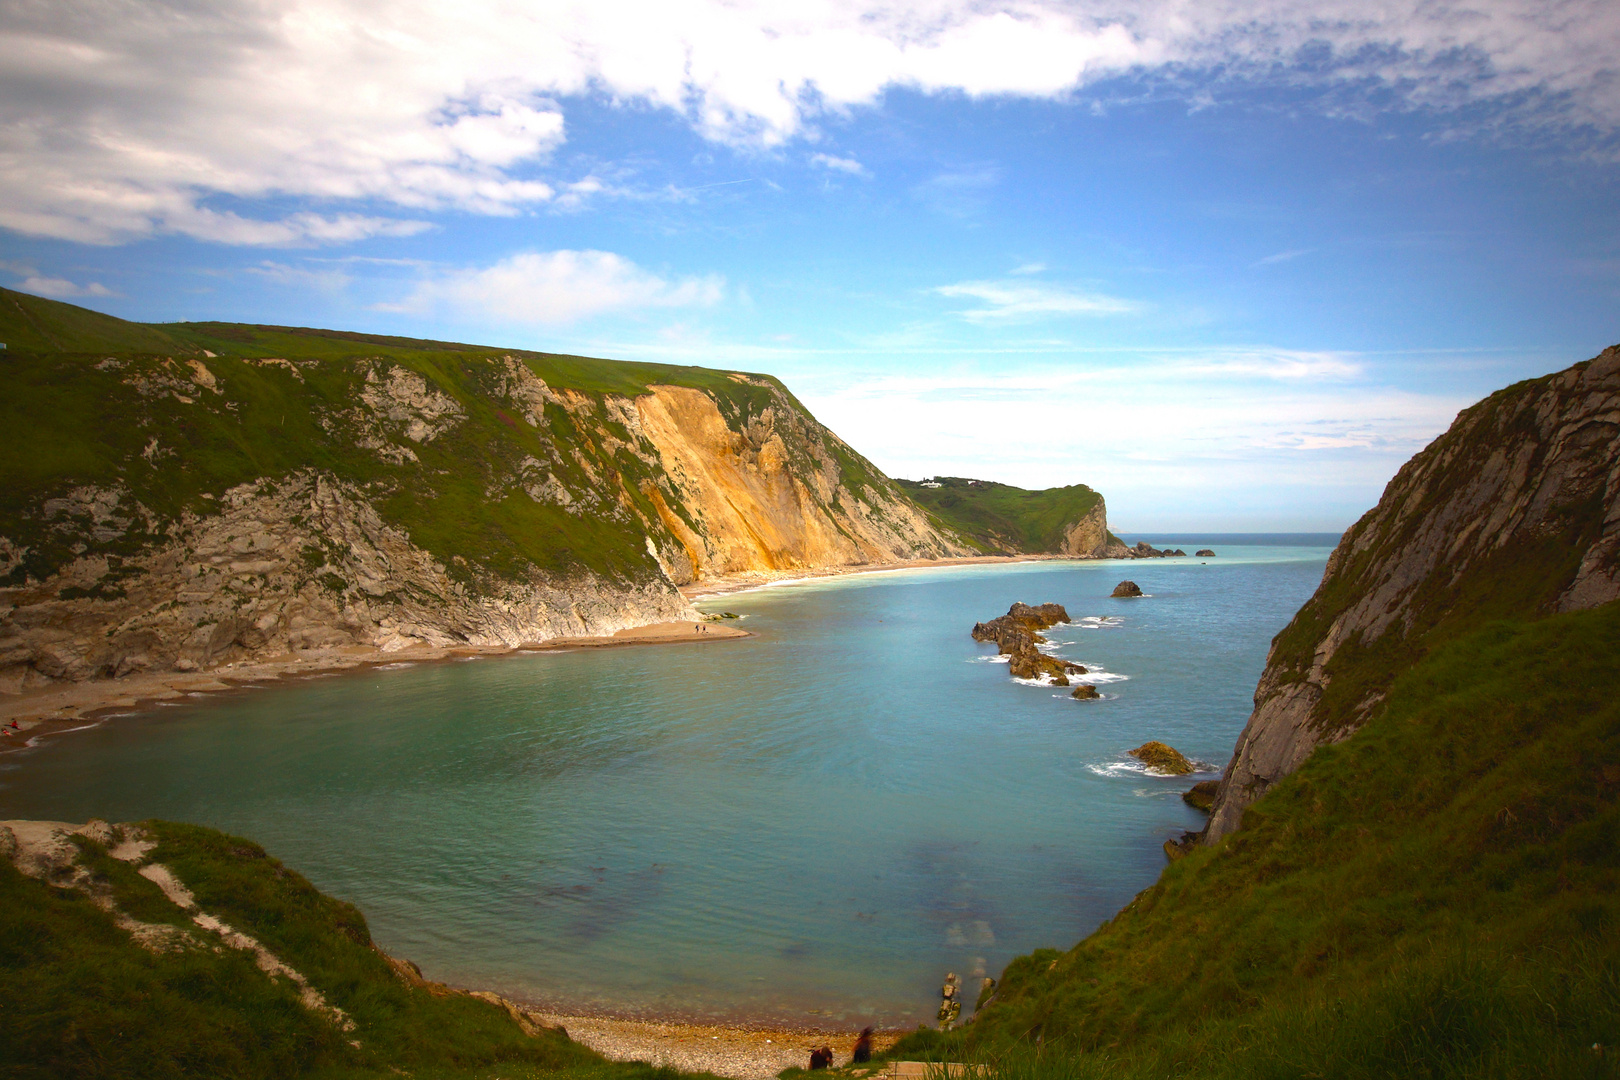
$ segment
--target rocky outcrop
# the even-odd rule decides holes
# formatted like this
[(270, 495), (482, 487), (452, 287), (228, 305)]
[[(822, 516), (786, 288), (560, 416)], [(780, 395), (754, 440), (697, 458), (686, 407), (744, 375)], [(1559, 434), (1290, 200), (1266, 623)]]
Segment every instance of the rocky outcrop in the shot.
[(1101, 696), (1094, 685), (1087, 684), (1078, 684), (1071, 692), (1071, 697), (1077, 700), (1098, 700)]
[(1125, 551), (1126, 556), (1133, 558), (1147, 558), (1186, 557), (1186, 552), (1180, 549), (1155, 549), (1146, 541), (1140, 541)]
[[(223, 493), (216, 514), (184, 514), (165, 540), (125, 558), (86, 554), (44, 582), (0, 592), (9, 609), (0, 620), (0, 690), (15, 692), (62, 679), (112, 678), (145, 671), (209, 669), (234, 660), (356, 645), (392, 652), (415, 644), (513, 646), (559, 636), (607, 635), (628, 627), (697, 617), (688, 604), (665, 582), (651, 580), (638, 587), (583, 572), (553, 577), (536, 570), (524, 580), (484, 574), (470, 581), (417, 545), (404, 531), (385, 522), (357, 486), (321, 473), (309, 472), (246, 485)], [(108, 505), (99, 492), (80, 492), (78, 506), (89, 513)], [(122, 519), (104, 510), (104, 529), (114, 530)]]
[(1193, 763), (1173, 747), (1159, 741), (1150, 741), (1126, 752), (1142, 761), (1151, 771), (1163, 775), (1184, 775), (1196, 771)]
[(1211, 549), (1205, 548), (1195, 552), (1195, 557), (1215, 557), (1216, 555), (1215, 551)]
[(1113, 598), (1128, 598), (1141, 597), (1143, 593), (1140, 587), (1133, 581), (1127, 580), (1120, 582), (1109, 595)]
[(1190, 789), (1182, 794), (1182, 800), (1188, 805), (1197, 810), (1207, 813), (1212, 810), (1215, 797), (1219, 788), (1219, 780), (1208, 780), (1197, 783)]
[(9, 355), (23, 388), (49, 384), (118, 418), (114, 425), (57, 425), (21, 435), (58, 444), (62, 473), (14, 478), (0, 514), (0, 692), (147, 671), (191, 671), (310, 650), (472, 645), (502, 647), (696, 617), (676, 586), (733, 573), (849, 566), (971, 554), (972, 549), (934, 523), (891, 481), (810, 416), (779, 383), (767, 377), (690, 369), (693, 385), (636, 382), (640, 367), (592, 360), (580, 382), (626, 387), (623, 393), (548, 384), (543, 358), (424, 350), (408, 357), (307, 358)]
[(1088, 559), (1125, 558), (1130, 557), (1130, 550), (1108, 530), (1105, 501), (1100, 495), (1095, 506), (1082, 517), (1065, 527), (1058, 553), (1073, 558)]
[(1069, 675), (1088, 673), (1083, 666), (1049, 656), (1037, 648), (1047, 640), (1037, 631), (1071, 620), (1062, 605), (1049, 603), (1034, 607), (1020, 602), (1012, 605), (1007, 614), (992, 620), (975, 624), (971, 632), (973, 640), (997, 643), (999, 654), (1009, 656), (1009, 673), (1012, 677), (1031, 680), (1049, 678), (1054, 685), (1065, 686), (1070, 684)]
[(1255, 695), (1255, 707), (1222, 779), (1205, 837), (1212, 843), (1240, 827), (1244, 809), (1306, 760), (1318, 745), (1344, 739), (1367, 722), (1393, 680), (1436, 640), (1496, 617), (1520, 619), (1599, 606), (1620, 596), (1620, 346), (1562, 372), (1508, 387), (1461, 413), (1448, 431), (1408, 462), (1388, 484), (1378, 504), (1347, 532), (1329, 559), (1320, 588), (1273, 643)]

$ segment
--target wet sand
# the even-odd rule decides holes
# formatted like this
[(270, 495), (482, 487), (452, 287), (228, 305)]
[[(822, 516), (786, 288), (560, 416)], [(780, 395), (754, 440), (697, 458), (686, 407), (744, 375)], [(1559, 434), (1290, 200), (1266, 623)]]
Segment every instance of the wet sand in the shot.
[(388, 652), (365, 646), (303, 651), (260, 660), (239, 662), (197, 672), (158, 672), (134, 674), (118, 679), (59, 684), (14, 695), (0, 695), (0, 721), (6, 734), (0, 736), (0, 755), (37, 745), (41, 738), (89, 728), (111, 716), (194, 695), (238, 690), (244, 686), (402, 663), (450, 662), (474, 656), (499, 657), (533, 652), (659, 644), (702, 644), (751, 636), (744, 630), (718, 623), (671, 622), (624, 629), (611, 636), (556, 638), (512, 648), (463, 646), (452, 648), (425, 646)]

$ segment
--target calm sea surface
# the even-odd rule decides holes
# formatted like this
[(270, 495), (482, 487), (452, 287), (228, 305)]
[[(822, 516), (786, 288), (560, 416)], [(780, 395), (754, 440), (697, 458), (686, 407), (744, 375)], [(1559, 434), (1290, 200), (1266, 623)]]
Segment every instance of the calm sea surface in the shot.
[[(153, 817), (200, 822), (254, 838), (328, 892), (359, 904), (385, 950), (417, 961), (429, 977), (562, 1006), (697, 1017), (912, 1024), (931, 1017), (944, 971), (995, 975), (1017, 953), (1074, 943), (1154, 880), (1163, 864), (1162, 840), (1202, 822), (1178, 797), (1191, 781), (1144, 776), (1124, 751), (1154, 738), (1205, 762), (1223, 765), (1247, 716), (1268, 643), (1318, 583), (1333, 537), (1176, 537), (1188, 552), (1208, 541), (1219, 558), (1122, 563), (1039, 563), (868, 574), (718, 597), (702, 607), (744, 615), (745, 641), (554, 653), (366, 671), (190, 700), (67, 735), (0, 766), (0, 817), (131, 820)], [(1063, 689), (1018, 684), (967, 631), (1015, 601), (1064, 603), (1077, 623), (1050, 631), (1057, 653), (1096, 670), (1103, 701), (1074, 702)], [(1112, 586), (1128, 576), (1151, 596), (1110, 600)]]

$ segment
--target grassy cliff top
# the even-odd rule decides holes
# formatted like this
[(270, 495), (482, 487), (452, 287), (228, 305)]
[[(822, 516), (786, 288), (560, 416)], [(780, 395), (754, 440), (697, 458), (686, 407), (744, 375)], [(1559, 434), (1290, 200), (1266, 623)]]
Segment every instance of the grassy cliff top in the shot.
[(916, 1035), (896, 1053), (1001, 1061), (1007, 1077), (1412, 1077), (1616, 1076), (1620, 1059), (1611, 1048), (1620, 1042), (1620, 670), (1620, 603), (1590, 611), (1482, 626), (1430, 652), (1395, 682), (1380, 714), (1344, 743), (1324, 747), (1247, 811), (1242, 832), (1169, 865), (1158, 882), (1075, 948), (1042, 950), (1010, 963), (995, 999), (964, 1033)]
[(917, 503), (985, 554), (1050, 552), (1059, 549), (1065, 529), (1094, 508), (1103, 497), (1085, 484), (1040, 490), (1029, 490), (989, 481), (957, 477), (935, 477), (927, 481), (896, 480), (897, 484)]
[(10, 352), (113, 355), (213, 356), (245, 360), (269, 358), (335, 360), (381, 357), (404, 361), (432, 356), (485, 357), (514, 356), (523, 360), (552, 386), (596, 394), (639, 395), (653, 385), (678, 385), (735, 395), (741, 387), (763, 383), (786, 393), (786, 388), (772, 376), (678, 365), (612, 360), (469, 344), (320, 329), (217, 322), (145, 324), (123, 320), (74, 305), (0, 288), (0, 339)]

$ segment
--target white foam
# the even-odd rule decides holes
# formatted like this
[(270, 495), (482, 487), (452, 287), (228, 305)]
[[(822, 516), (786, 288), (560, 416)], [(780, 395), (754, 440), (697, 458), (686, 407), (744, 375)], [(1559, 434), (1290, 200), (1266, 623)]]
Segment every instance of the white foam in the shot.
[(1135, 759), (1125, 761), (1117, 761), (1104, 764), (1089, 763), (1086, 767), (1089, 771), (1097, 775), (1107, 777), (1156, 775), (1149, 772), (1145, 764)]
[(1074, 676), (1072, 680), (1090, 685), (1097, 685), (1125, 681), (1130, 681), (1131, 677), (1127, 675), (1109, 672), (1088, 664), (1081, 664), (1088, 669), (1086, 674)]
[(376, 666), (373, 670), (383, 671), (396, 670), (410, 668), (416, 666), (414, 662), (395, 662)]
[(1123, 618), (1116, 616), (1086, 616), (1070, 624), (1078, 628), (1090, 630), (1111, 629), (1121, 626), (1124, 622)]

